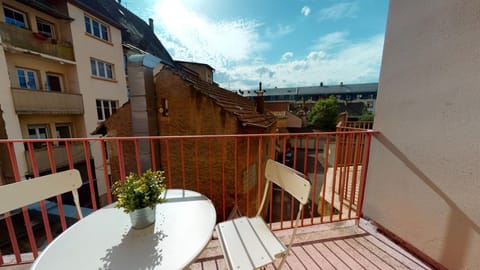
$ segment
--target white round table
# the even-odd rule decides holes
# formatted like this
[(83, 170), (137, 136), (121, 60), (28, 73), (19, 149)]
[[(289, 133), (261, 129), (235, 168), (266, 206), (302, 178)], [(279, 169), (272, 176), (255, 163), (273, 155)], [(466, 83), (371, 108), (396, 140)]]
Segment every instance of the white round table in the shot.
[(167, 202), (157, 205), (155, 224), (140, 230), (132, 229), (129, 215), (111, 205), (98, 210), (76, 223), (52, 241), (36, 260), (30, 269), (79, 269), (84, 270), (113, 269), (117, 270), (150, 269), (183, 269), (193, 262), (205, 247), (211, 238), (216, 220), (215, 208), (209, 199), (197, 192), (185, 190), (173, 189), (166, 192)]

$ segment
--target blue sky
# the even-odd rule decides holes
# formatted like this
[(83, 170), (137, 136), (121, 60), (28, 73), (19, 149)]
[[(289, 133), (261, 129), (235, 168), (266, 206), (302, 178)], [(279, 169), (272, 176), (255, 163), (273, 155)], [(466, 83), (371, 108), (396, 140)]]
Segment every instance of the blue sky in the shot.
[(326, 84), (378, 82), (388, 8), (388, 0), (244, 0), (240, 1), (224, 0), (123, 0), (122, 4), (146, 21), (150, 18), (154, 18), (155, 32), (174, 59), (179, 60), (205, 63), (215, 68), (214, 78), (222, 87), (233, 90), (258, 88), (258, 82), (262, 81), (264, 88), (306, 86), (318, 85), (321, 81)]

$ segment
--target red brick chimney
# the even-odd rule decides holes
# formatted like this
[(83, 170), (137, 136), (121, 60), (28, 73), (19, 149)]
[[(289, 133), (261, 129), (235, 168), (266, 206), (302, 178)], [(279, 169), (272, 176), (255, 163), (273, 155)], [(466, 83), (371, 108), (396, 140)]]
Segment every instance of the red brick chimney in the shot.
[(259, 86), (259, 92), (258, 90), (256, 100), (257, 112), (258, 112), (263, 114), (265, 110), (264, 107), (264, 98), (262, 88), (262, 84), (260, 81)]

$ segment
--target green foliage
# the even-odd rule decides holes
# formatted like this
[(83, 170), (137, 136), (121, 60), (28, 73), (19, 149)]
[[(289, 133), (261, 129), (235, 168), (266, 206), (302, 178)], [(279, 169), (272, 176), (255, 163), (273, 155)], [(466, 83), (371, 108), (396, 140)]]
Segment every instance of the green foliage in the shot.
[(159, 196), (166, 190), (166, 185), (164, 182), (165, 178), (163, 175), (163, 171), (153, 171), (149, 169), (140, 176), (133, 173), (127, 176), (125, 181), (118, 181), (114, 183), (112, 193), (117, 196), (117, 202), (115, 206), (117, 208), (124, 208), (125, 213), (133, 212), (134, 210), (148, 207), (153, 208), (155, 204), (167, 201)]
[(335, 130), (337, 122), (338, 112), (338, 105), (335, 96), (331, 96), (326, 99), (320, 99), (315, 105), (309, 113), (307, 117), (309, 124), (316, 128), (323, 130)]
[(367, 107), (363, 107), (362, 114), (359, 118), (358, 120), (361, 121), (373, 121), (374, 119), (374, 114), (368, 111)]

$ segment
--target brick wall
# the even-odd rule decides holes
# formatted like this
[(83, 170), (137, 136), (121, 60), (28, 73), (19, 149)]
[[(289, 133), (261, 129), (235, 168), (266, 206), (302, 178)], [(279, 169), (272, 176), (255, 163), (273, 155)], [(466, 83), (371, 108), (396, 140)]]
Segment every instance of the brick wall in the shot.
[[(191, 142), (183, 142), (183, 149), (187, 152), (182, 156), (180, 151), (181, 147), (181, 142), (170, 142), (168, 151), (163, 144), (161, 152), (161, 166), (166, 170), (170, 169), (170, 182), (172, 187), (195, 189), (206, 195), (213, 201), (217, 208), (217, 215), (219, 220), (228, 215), (234, 204), (235, 198), (235, 181), (239, 192), (238, 206), (243, 214), (253, 215), (259, 202), (258, 195), (258, 154), (258, 140), (251, 139), (247, 144), (247, 139), (237, 140), (237, 152), (235, 156), (235, 139), (214, 139), (208, 140), (203, 139), (197, 143)], [(168, 106), (168, 117), (160, 113), (159, 117), (160, 135), (197, 135), (263, 133), (272, 131), (259, 128), (243, 127), (234, 115), (224, 110), (210, 98), (196, 90), (193, 86), (169, 70), (162, 70), (156, 76), (157, 107), (162, 108), (167, 100)], [(263, 171), (265, 158), (262, 158), (261, 186), (263, 189)], [(263, 149), (269, 149), (269, 142), (263, 142)], [(247, 197), (251, 205), (247, 211), (246, 203)], [(225, 211), (221, 211), (222, 204), (225, 203)], [(237, 163), (237, 171), (235, 171), (235, 163)], [(195, 157), (199, 157), (197, 163)]]

